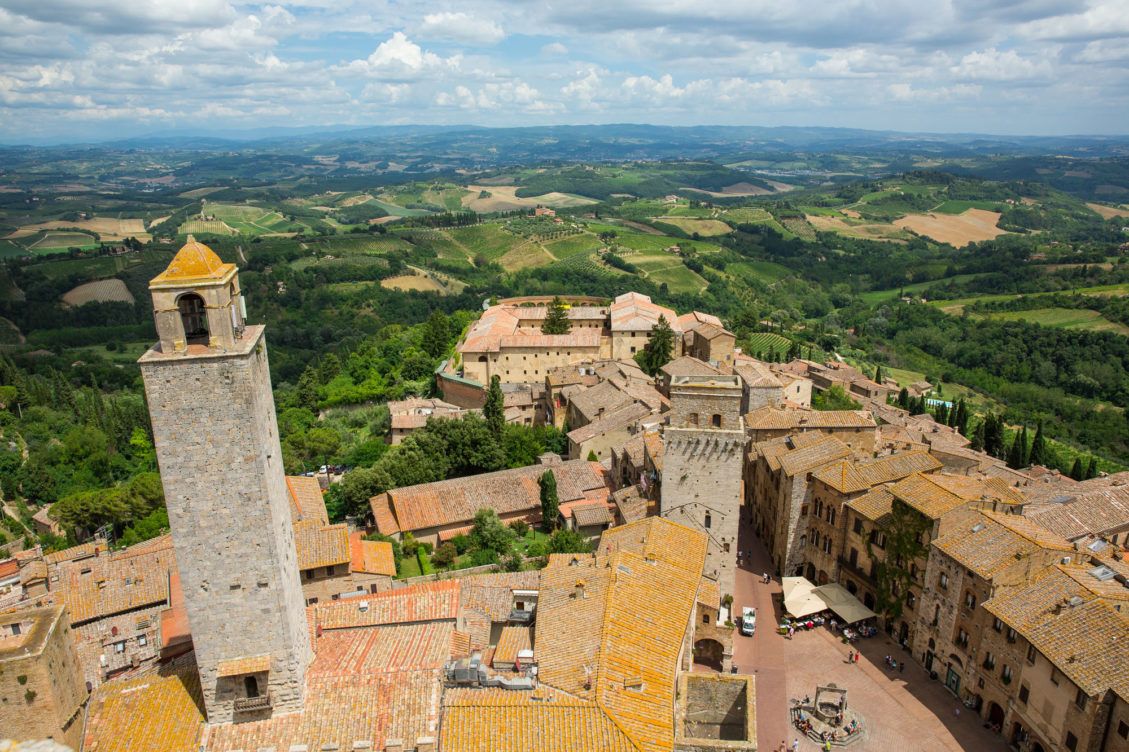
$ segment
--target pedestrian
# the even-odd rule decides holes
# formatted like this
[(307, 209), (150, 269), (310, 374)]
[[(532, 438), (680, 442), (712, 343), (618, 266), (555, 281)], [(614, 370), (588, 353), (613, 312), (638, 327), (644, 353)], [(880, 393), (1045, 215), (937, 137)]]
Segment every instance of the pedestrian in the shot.
[(899, 666), (899, 669), (900, 673), (904, 673), (905, 667), (905, 661), (903, 660)]
[(859, 659), (859, 654), (857, 651), (854, 656), (854, 662), (857, 666)]
[(885, 657), (885, 664), (886, 664), (888, 668), (891, 664), (891, 656), (887, 654)]
[(770, 577), (768, 573), (764, 572), (762, 578), (762, 582), (767, 585), (770, 581)]
[(823, 749), (824, 747), (825, 752), (831, 752), (832, 747), (831, 742), (830, 740), (825, 740)]
[(954, 716), (958, 718), (959, 718), (961, 712), (959, 704), (958, 706), (954, 706)]
[(853, 650), (852, 650), (848, 652), (847, 660), (848, 664), (853, 663), (854, 655)]
[(791, 747), (792, 752), (797, 752), (799, 748), (799, 743), (798, 738), (794, 738)]
[(792, 639), (794, 635), (795, 631), (795, 627), (793, 625), (789, 625), (788, 630), (788, 639)]

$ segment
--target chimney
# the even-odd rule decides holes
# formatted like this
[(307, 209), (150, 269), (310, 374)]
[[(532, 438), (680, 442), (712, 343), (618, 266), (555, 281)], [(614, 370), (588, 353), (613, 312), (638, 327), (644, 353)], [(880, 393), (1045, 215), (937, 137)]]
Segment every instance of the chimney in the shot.
[(577, 599), (582, 599), (586, 598), (585, 589), (585, 581), (581, 579), (576, 581), (574, 590), (573, 597)]
[(436, 746), (435, 738), (430, 736), (426, 736), (417, 738), (416, 752), (435, 752)]
[(403, 752), (403, 743), (401, 739), (395, 738), (385, 740), (384, 752)]

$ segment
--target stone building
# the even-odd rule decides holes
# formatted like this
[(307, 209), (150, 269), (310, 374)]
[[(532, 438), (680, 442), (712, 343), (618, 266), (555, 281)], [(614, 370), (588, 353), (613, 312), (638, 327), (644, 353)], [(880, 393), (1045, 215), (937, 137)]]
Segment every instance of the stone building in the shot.
[(877, 438), (877, 425), (872, 415), (866, 410), (825, 411), (766, 405), (747, 413), (745, 423), (750, 439), (753, 443), (809, 432), (818, 432), (835, 437), (853, 449), (869, 453), (874, 451)]
[(1002, 708), (1007, 706), (1008, 693), (1002, 693), (998, 673), (1002, 671), (1010, 683), (1012, 664), (1000, 664), (1000, 653), (981, 643), (998, 623), (980, 606), (1002, 590), (1026, 584), (1036, 573), (1071, 553), (1073, 549), (1067, 541), (1021, 515), (982, 511), (964, 520), (947, 534), (931, 542), (926, 569), (926, 585), (918, 602), (912, 651), (929, 671), (936, 671), (949, 689), (963, 698), (970, 698), (977, 709), (983, 707), (994, 723), (1002, 722)]
[(165, 271), (150, 282), (159, 342), (139, 359), (151, 421), (207, 717), (210, 723), (269, 717), (303, 708), (306, 668), (312, 657), (273, 400), (263, 327), (246, 325), (236, 266), (222, 262), (210, 248), (190, 238)]
[(76, 749), (80, 747), (82, 731), (81, 711), (88, 693), (63, 606), (50, 606), (12, 612), (0, 616), (0, 737), (21, 740), (52, 739)]
[(709, 377), (674, 377), (670, 383), (671, 401), (670, 421), (663, 433), (665, 475), (660, 498), (660, 515), (706, 533), (708, 541), (705, 574), (717, 580), (723, 594), (733, 594), (737, 540), (743, 495), (743, 469), (746, 441), (741, 411), (742, 389), (740, 377), (733, 375), (717, 375)]
[(411, 397), (401, 401), (391, 401), (387, 403), (390, 415), (390, 432), (388, 438), (390, 444), (397, 445), (413, 432), (422, 428), (432, 419), (460, 418), (466, 412), (464, 408), (433, 398)]

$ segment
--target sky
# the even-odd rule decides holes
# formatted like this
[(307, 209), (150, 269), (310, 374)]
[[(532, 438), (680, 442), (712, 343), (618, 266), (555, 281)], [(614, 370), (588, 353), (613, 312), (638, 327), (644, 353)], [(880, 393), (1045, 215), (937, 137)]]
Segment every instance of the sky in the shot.
[(218, 0), (0, 0), (0, 140), (10, 143), (45, 139), (91, 141), (135, 135), (273, 127), (436, 123), (499, 126), (628, 122), (679, 125), (801, 125), (912, 131), (1017, 134), (1129, 134), (1129, 0), (470, 0), (454, 3), (424, 1), (328, 0), (250, 4)]

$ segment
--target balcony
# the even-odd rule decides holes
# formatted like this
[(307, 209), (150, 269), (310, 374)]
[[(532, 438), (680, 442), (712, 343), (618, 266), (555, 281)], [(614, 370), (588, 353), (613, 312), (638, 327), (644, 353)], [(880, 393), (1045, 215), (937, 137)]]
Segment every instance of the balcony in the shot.
[(865, 581), (871, 584), (875, 584), (877, 580), (875, 576), (859, 567), (858, 563), (852, 564), (847, 557), (839, 556), (837, 559), (840, 565), (844, 570)]
[(250, 712), (268, 709), (271, 707), (271, 702), (269, 692), (255, 697), (239, 698), (235, 699), (233, 708), (235, 712)]
[(510, 613), (508, 619), (509, 622), (521, 624), (532, 624), (534, 617), (534, 611), (530, 610), (525, 610), (513, 609)]

